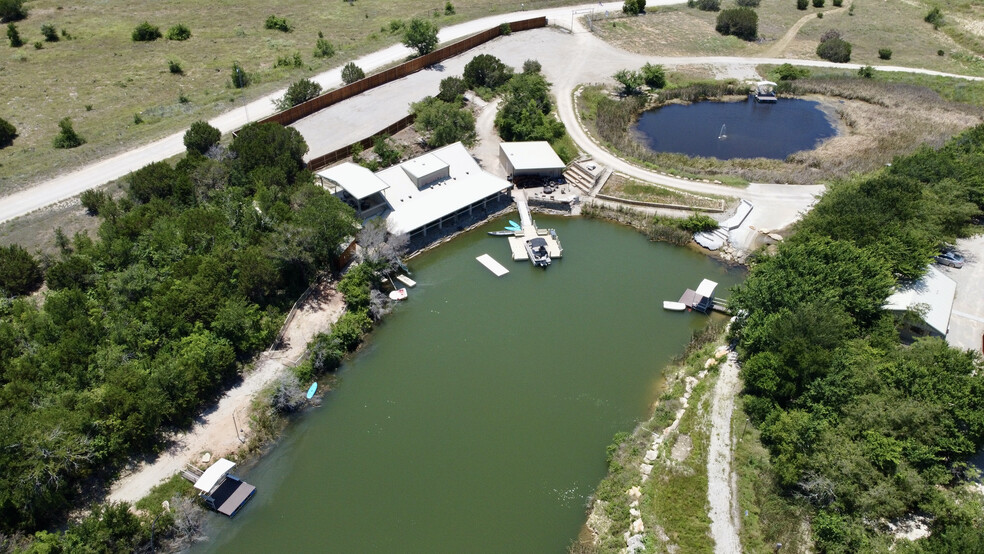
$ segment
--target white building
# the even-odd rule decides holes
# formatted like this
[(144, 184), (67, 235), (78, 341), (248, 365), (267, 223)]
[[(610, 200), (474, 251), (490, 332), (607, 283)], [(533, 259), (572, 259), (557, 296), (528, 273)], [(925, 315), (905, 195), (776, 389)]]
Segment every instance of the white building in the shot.
[(529, 142), (522, 142), (500, 143), (500, 162), (505, 169), (509, 178), (513, 179), (524, 176), (534, 176), (555, 179), (561, 177), (566, 166), (561, 159), (555, 152), (548, 142), (542, 141), (533, 141)]
[(484, 171), (459, 141), (376, 173), (349, 162), (318, 172), (322, 186), (354, 207), (362, 219), (377, 216), (384, 217), (390, 232), (394, 234), (406, 233), (415, 238), (440, 230), (445, 226), (455, 224), (459, 217), (472, 214), (475, 209), (486, 210), (489, 202), (495, 202), (508, 194), (509, 182)]
[(956, 290), (956, 283), (931, 264), (924, 277), (917, 281), (901, 286), (887, 299), (885, 309), (900, 315), (907, 312), (920, 314), (922, 321), (908, 322), (903, 332), (911, 337), (934, 336), (944, 338), (948, 332), (948, 326)]

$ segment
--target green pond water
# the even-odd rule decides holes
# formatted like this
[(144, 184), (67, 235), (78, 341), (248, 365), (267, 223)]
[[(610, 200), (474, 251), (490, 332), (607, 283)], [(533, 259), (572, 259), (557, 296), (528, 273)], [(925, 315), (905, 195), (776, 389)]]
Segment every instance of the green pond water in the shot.
[[(240, 474), (259, 489), (253, 501), (233, 520), (211, 516), (208, 542), (195, 547), (197, 552), (564, 552), (584, 523), (586, 501), (606, 472), (606, 447), (616, 432), (630, 429), (651, 410), (663, 366), (681, 351), (693, 331), (708, 323), (707, 315), (662, 311), (662, 300), (674, 300), (705, 277), (719, 282), (718, 296), (727, 297), (729, 288), (744, 276), (690, 250), (649, 242), (636, 231), (599, 221), (538, 216), (540, 228), (556, 227), (566, 252), (545, 271), (510, 259), (506, 239), (485, 235), (486, 230), (501, 229), (506, 217), (412, 260), (410, 266), (418, 285), (340, 371), (338, 386), (294, 424), (269, 454)], [(474, 259), (487, 252), (511, 271), (498, 279)]]

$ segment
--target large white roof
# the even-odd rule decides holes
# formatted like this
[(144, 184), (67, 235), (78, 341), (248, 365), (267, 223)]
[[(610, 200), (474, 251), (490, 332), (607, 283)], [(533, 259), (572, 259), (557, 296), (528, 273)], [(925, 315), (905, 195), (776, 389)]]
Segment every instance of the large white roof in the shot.
[(718, 283), (704, 278), (696, 290), (696, 294), (702, 297), (709, 297), (713, 296), (714, 291)]
[(215, 486), (236, 464), (228, 459), (221, 458), (208, 468), (194, 484), (194, 488), (207, 493), (211, 491)]
[(887, 300), (884, 308), (894, 311), (904, 311), (908, 309), (926, 309), (923, 319), (931, 327), (941, 334), (946, 336), (956, 289), (956, 283), (935, 267), (930, 266), (925, 276), (921, 279), (898, 288)]
[(318, 172), (318, 175), (337, 184), (353, 197), (360, 200), (388, 188), (387, 184), (381, 180), (367, 168), (350, 162), (346, 162)]
[(496, 193), (511, 187), (509, 182), (484, 171), (460, 142), (435, 150), (425, 155), (434, 159), (427, 162), (434, 168), (438, 162), (449, 166), (449, 177), (418, 190), (403, 166), (409, 164), (415, 169), (421, 168), (412, 160), (376, 173), (378, 177), (389, 186), (383, 193), (392, 210), (387, 216), (387, 226), (391, 233), (398, 234), (412, 231), (457, 211)]
[(446, 168), (448, 164), (440, 159), (432, 153), (428, 153), (402, 163), (400, 165), (407, 174), (418, 181)]
[(532, 141), (530, 142), (506, 142), (500, 143), (500, 147), (507, 157), (515, 170), (564, 169), (566, 166), (547, 141)]

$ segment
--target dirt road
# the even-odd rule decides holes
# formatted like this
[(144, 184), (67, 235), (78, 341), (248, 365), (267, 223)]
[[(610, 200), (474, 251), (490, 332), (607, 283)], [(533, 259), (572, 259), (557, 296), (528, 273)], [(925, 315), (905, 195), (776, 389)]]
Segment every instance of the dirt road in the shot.
[(737, 529), (739, 524), (737, 502), (736, 475), (732, 469), (733, 453), (732, 448), (731, 423), (735, 398), (740, 388), (735, 352), (729, 352), (726, 361), (720, 366), (718, 379), (713, 393), (711, 411), (712, 426), (707, 461), (709, 514), (711, 521), (711, 534), (715, 542), (715, 554), (740, 554), (741, 547)]

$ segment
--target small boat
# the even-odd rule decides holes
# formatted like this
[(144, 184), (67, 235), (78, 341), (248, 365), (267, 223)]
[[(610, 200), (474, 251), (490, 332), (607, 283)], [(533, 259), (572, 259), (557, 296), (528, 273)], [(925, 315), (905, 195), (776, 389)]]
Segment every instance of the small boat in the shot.
[(493, 231), (489, 231), (488, 234), (492, 236), (514, 236), (517, 230), (505, 229), (507, 230)]
[(663, 301), (663, 309), (671, 311), (684, 311), (687, 307), (684, 303), (680, 302), (667, 301)]
[(521, 224), (516, 222), (512, 220), (509, 220), (510, 227), (514, 227), (515, 228), (520, 229), (522, 228)]
[(316, 392), (318, 387), (318, 383), (314, 382), (310, 387), (308, 390), (306, 395), (307, 399), (311, 399), (314, 395)]
[(405, 300), (408, 296), (406, 288), (400, 288), (389, 293), (389, 298), (393, 300)]
[(547, 248), (547, 244), (545, 239), (537, 237), (526, 241), (525, 246), (528, 255), (534, 266), (541, 267), (546, 267), (550, 265), (551, 261)]

